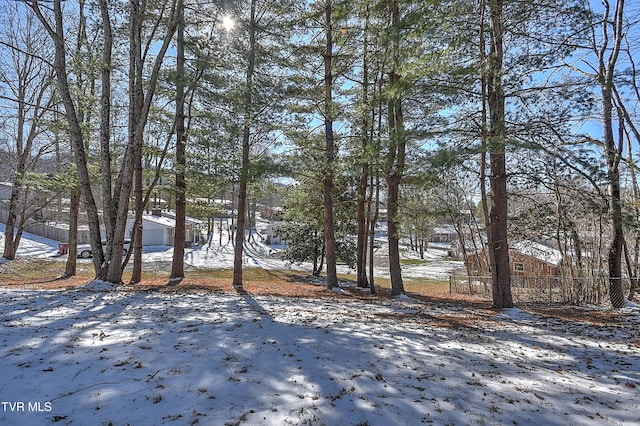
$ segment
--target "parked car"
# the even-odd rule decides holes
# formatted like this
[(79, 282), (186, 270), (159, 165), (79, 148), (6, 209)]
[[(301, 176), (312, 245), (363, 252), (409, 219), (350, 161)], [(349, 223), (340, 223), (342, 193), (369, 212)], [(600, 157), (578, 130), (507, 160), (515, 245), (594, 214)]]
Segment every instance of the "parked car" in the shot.
[[(90, 244), (84, 244), (82, 245), (78, 245), (77, 249), (78, 257), (87, 259), (92, 257), (92, 252)], [(123, 248), (123, 256), (126, 256), (130, 248), (131, 240), (125, 240)], [(102, 241), (103, 251), (106, 247), (106, 241)]]

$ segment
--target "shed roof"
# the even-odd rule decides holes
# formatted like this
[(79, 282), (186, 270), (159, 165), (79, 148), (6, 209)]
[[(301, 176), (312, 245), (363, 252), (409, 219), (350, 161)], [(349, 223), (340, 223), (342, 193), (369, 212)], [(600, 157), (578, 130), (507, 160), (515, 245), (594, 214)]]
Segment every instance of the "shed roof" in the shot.
[(523, 254), (554, 266), (559, 266), (562, 260), (562, 255), (560, 251), (556, 249), (543, 244), (528, 240), (525, 240), (510, 244), (510, 248)]

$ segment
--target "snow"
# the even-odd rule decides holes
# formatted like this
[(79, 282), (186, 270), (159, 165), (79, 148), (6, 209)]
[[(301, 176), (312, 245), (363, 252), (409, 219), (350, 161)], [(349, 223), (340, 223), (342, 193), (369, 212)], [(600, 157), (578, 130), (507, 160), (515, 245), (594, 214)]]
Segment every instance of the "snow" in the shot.
[(114, 284), (109, 282), (98, 280), (96, 279), (81, 287), (82, 290), (99, 292), (112, 291), (117, 289), (117, 286)]
[(547, 263), (554, 266), (558, 266), (562, 261), (563, 257), (561, 252), (554, 248), (528, 240), (515, 242), (511, 245), (514, 250)]
[[(188, 292), (174, 286), (162, 291), (134, 291), (95, 280), (76, 290), (29, 290), (0, 287), (0, 363), (0, 425), (88, 424), (121, 425), (245, 424), (252, 425), (409, 425), (424, 423), (442, 425), (475, 424), (623, 425), (640, 424), (640, 308), (630, 303), (616, 315), (617, 322), (595, 324), (544, 316), (519, 308), (498, 311), (482, 310), (476, 306), (441, 302), (427, 303), (405, 296), (387, 300), (348, 297), (328, 292), (326, 298), (292, 298), (233, 293)], [(206, 245), (188, 250), (184, 259), (195, 268), (228, 265), (230, 246)], [(270, 255), (257, 239), (246, 254), (246, 266), (281, 267), (287, 263)], [(58, 243), (25, 236), (19, 256), (55, 256)], [(170, 248), (156, 246), (143, 255), (147, 262), (170, 260)], [(435, 257), (429, 261), (436, 276), (446, 269)], [(584, 308), (586, 312), (604, 313), (602, 308)]]
[[(26, 232), (24, 232), (20, 242), (17, 254), (18, 256), (37, 257), (50, 257), (56, 255), (58, 252), (58, 242)], [(0, 222), (0, 247), (4, 247), (4, 239), (5, 225)]]
[[(197, 269), (209, 269), (213, 268), (228, 269), (233, 268), (234, 246), (224, 231), (221, 239), (216, 225), (216, 230), (204, 244), (185, 249), (185, 266)], [(253, 232), (249, 242), (245, 241), (243, 259), (243, 264), (245, 268), (280, 269), (291, 269), (305, 271), (311, 271), (311, 264), (291, 264), (279, 257), (278, 252), (282, 247), (266, 245), (263, 238), (259, 232)], [(462, 267), (463, 263), (459, 261), (454, 261), (446, 257), (446, 250), (434, 248), (425, 252), (425, 264), (403, 265), (403, 277), (411, 278), (447, 279), (451, 271)], [(53, 240), (38, 236), (25, 232), (21, 240), (17, 253), (17, 257), (41, 257), (66, 260), (66, 256), (58, 256), (58, 242)], [(173, 247), (161, 245), (143, 247), (143, 262), (151, 264), (161, 262), (171, 262), (173, 254)], [(338, 273), (355, 276), (355, 271), (344, 265), (338, 265)], [(377, 268), (376, 273), (378, 277), (389, 278), (388, 268)], [(4, 246), (4, 224), (0, 223), (0, 247)], [(385, 256), (387, 252), (384, 244), (382, 249), (377, 250), (378, 256)], [(79, 262), (91, 262), (91, 259), (78, 259)], [(412, 254), (415, 259), (417, 254)]]
[[(420, 423), (449, 424), (637, 424), (640, 420), (640, 351), (637, 331), (640, 320), (638, 312), (626, 315), (620, 325), (598, 327), (539, 317), (519, 310), (506, 311), (499, 315), (485, 315), (463, 327), (445, 325), (478, 314), (462, 307), (431, 305), (404, 298), (381, 302), (334, 299), (295, 299), (234, 294), (202, 293), (105, 291), (101, 286), (72, 291), (48, 291), (0, 290), (3, 312), (0, 353), (3, 367), (0, 391), (4, 409), (0, 413), (2, 425), (75, 424), (239, 424), (412, 425)], [(19, 402), (24, 403), (25, 411), (10, 411)]]

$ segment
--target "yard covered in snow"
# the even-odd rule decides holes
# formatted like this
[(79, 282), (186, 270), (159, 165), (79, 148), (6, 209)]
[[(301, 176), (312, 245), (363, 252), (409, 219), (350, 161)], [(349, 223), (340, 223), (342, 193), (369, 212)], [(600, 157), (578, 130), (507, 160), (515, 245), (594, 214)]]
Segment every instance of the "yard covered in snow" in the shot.
[(55, 291), (0, 290), (3, 312), (0, 352), (3, 367), (0, 394), (3, 404), (0, 421), (3, 425), (72, 424), (215, 424), (412, 425), (422, 423), (447, 424), (611, 424), (638, 424), (640, 420), (640, 344), (638, 311), (631, 307), (618, 314), (593, 310), (595, 323), (549, 317), (516, 309), (496, 312), (470, 304), (433, 303), (404, 298), (384, 301), (343, 296), (320, 298), (292, 298), (226, 293), (167, 291), (142, 292), (111, 289), (106, 284), (93, 282), (83, 289)]
[[(310, 283), (296, 283), (304, 297), (201, 290), (176, 286), (143, 291), (94, 282), (75, 289), (29, 289), (13, 286), (0, 287), (1, 316), (0, 331), (0, 392), (2, 425), (85, 425), (285, 424), (328, 425), (502, 424), (595, 425), (640, 424), (640, 312), (635, 304), (615, 313), (605, 308), (539, 308), (493, 311), (486, 304), (434, 298), (383, 298), (332, 293)], [(187, 250), (185, 262), (199, 269), (228, 263), (230, 247), (203, 246)], [(26, 237), (21, 258), (55, 256), (57, 243)], [(247, 251), (246, 265), (264, 268), (286, 268), (283, 262), (267, 255), (258, 243)], [(450, 261), (434, 257), (408, 273), (442, 275)], [(145, 255), (145, 262), (163, 262), (170, 257), (170, 248), (160, 247)], [(2, 265), (5, 274), (12, 269), (10, 263)]]

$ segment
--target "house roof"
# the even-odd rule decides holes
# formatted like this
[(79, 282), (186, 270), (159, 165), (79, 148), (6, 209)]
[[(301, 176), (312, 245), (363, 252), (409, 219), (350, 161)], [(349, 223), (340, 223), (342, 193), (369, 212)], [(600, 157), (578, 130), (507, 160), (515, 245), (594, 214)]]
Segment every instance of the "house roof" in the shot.
[(433, 233), (436, 234), (458, 234), (453, 226), (437, 226), (433, 228)]
[(145, 221), (151, 222), (162, 225), (168, 228), (174, 228), (175, 226), (175, 219), (169, 217), (150, 215), (143, 215), (142, 219)]
[(525, 240), (510, 244), (510, 248), (521, 253), (554, 266), (559, 266), (562, 260), (562, 255), (560, 251), (554, 248), (529, 240)]
[[(171, 228), (175, 227), (175, 214), (172, 212), (162, 212), (161, 216), (150, 214), (143, 214), (143, 220), (159, 224), (164, 225)], [(185, 217), (185, 223), (193, 225), (201, 225), (205, 222), (203, 221), (189, 217)]]

